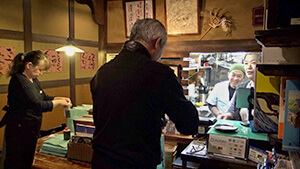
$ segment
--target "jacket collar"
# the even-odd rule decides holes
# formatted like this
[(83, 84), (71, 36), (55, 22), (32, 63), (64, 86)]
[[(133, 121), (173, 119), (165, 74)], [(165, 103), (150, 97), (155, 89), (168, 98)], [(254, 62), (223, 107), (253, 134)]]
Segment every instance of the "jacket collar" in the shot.
[(145, 54), (147, 58), (148, 57), (150, 60), (151, 58), (151, 56), (148, 50), (140, 43), (136, 41), (126, 41), (125, 44), (124, 44), (122, 49), (127, 49), (125, 50), (140, 52)]

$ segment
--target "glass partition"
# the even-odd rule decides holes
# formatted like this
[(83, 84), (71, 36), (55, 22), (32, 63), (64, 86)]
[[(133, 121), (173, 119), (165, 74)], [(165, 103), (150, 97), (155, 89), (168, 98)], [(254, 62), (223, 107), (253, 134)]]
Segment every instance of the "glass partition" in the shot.
[[(205, 103), (205, 101), (209, 93), (212, 89), (216, 83), (226, 80), (228, 80), (228, 73), (230, 68), (232, 64), (243, 64), (243, 60), (245, 55), (250, 52), (212, 52), (208, 53), (198, 52), (191, 52), (189, 55), (190, 58), (193, 58), (196, 62), (199, 69), (203, 68), (203, 71), (199, 71), (202, 72), (198, 74), (198, 81), (196, 84), (197, 91), (199, 95), (198, 101)], [(209, 67), (209, 69), (206, 68)], [(247, 79), (246, 77), (245, 80)]]

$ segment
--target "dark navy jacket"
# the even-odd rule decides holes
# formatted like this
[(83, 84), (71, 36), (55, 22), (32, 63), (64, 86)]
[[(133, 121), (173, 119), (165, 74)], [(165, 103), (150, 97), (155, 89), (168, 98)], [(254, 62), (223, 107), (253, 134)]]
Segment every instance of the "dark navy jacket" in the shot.
[(183, 90), (172, 70), (165, 65), (151, 60), (150, 55), (146, 48), (138, 42), (130, 41), (125, 43), (120, 53), (111, 61), (103, 65), (97, 72), (90, 83), (93, 100), (93, 105), (94, 121), (96, 128), (93, 139), (93, 144), (94, 150), (102, 153), (107, 157), (117, 159), (125, 163), (133, 165), (145, 166), (150, 165), (152, 166), (160, 163), (160, 138), (163, 125), (162, 120), (165, 112), (176, 125), (177, 130), (183, 134), (189, 135), (197, 133), (199, 121), (197, 111), (193, 104), (186, 99), (183, 93)]

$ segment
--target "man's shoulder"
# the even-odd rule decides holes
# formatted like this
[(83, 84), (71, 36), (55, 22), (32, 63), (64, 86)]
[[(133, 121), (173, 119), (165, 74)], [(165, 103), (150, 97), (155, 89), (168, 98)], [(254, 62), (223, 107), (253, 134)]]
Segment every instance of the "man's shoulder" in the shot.
[(145, 69), (146, 69), (151, 72), (164, 73), (168, 74), (173, 73), (175, 72), (168, 66), (156, 61), (149, 60), (150, 61), (145, 64), (146, 65), (141, 66)]
[(238, 84), (236, 88), (243, 88), (247, 86), (250, 81), (250, 79), (249, 79), (245, 81), (239, 84)]
[(114, 62), (116, 62), (115, 59), (115, 58), (111, 60), (110, 61), (105, 63), (101, 66), (98, 68), (97, 72), (102, 71), (104, 69), (111, 69), (112, 66), (113, 68), (116, 63)]
[(229, 84), (229, 80), (224, 80), (226, 81), (222, 81), (215, 84), (215, 87), (222, 86)]
[(158, 68), (165, 69), (166, 70), (173, 71), (170, 67), (157, 61), (151, 61), (151, 65), (152, 63), (154, 67), (155, 66)]

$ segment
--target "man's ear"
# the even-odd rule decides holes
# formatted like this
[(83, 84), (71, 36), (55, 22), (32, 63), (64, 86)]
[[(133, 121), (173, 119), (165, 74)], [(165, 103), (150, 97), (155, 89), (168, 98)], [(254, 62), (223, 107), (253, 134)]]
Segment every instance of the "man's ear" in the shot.
[(160, 48), (161, 38), (160, 37), (156, 39), (155, 42), (155, 49), (156, 49)]

